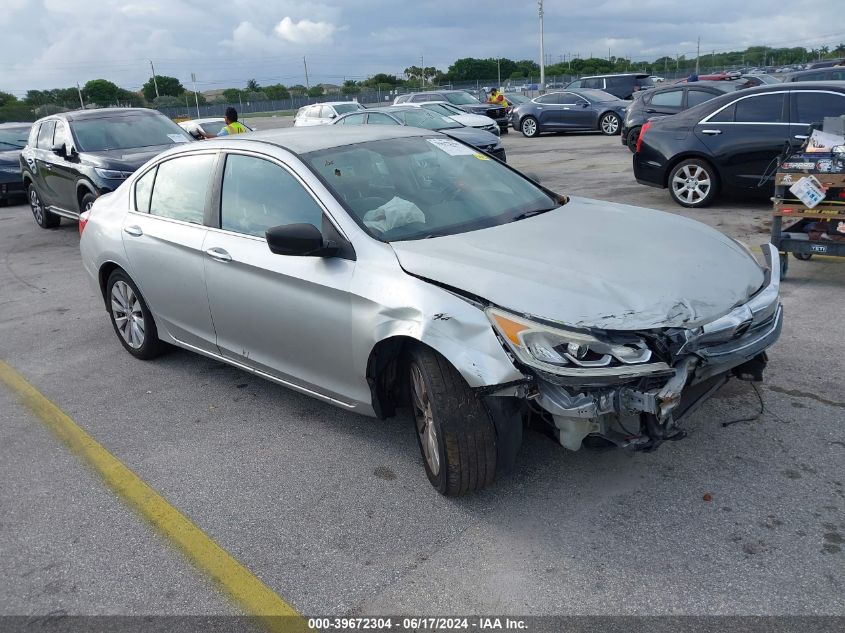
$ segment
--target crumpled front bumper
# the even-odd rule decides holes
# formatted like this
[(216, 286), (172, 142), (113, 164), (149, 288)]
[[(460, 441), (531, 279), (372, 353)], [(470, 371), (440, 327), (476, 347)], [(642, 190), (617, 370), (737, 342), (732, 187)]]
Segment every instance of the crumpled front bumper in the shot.
[(779, 339), (783, 322), (783, 309), (779, 301), (779, 280), (778, 252), (769, 243), (763, 247), (768, 268), (763, 286), (750, 300), (721, 318), (695, 330), (675, 332), (675, 352), (671, 362), (623, 381), (603, 386), (582, 386), (545, 374), (535, 374), (535, 387), (527, 396), (553, 419), (560, 444), (576, 451), (587, 435), (598, 435), (620, 446), (635, 448), (652, 448), (662, 441), (683, 434), (676, 424), (717, 390), (732, 376), (747, 380), (760, 380), (767, 361), (765, 351)]

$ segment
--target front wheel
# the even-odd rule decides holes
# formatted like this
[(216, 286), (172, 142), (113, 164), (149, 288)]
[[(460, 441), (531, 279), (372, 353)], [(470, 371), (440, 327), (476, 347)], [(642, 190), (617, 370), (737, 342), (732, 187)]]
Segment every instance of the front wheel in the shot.
[(60, 223), (60, 216), (53, 214), (47, 210), (36, 189), (34, 184), (30, 184), (28, 188), (28, 196), (32, 212), (36, 223), (42, 228), (48, 229), (58, 227)]
[(620, 119), (616, 114), (608, 112), (601, 117), (599, 123), (599, 130), (605, 135), (612, 136), (619, 133), (621, 123)]
[(110, 275), (106, 285), (106, 299), (109, 313), (113, 327), (121, 343), (130, 354), (139, 359), (146, 360), (156, 357), (164, 350), (164, 345), (158, 337), (157, 330), (153, 317), (136, 285), (123, 270), (117, 269)]
[(806, 253), (801, 253), (793, 252), (793, 256), (797, 259), (801, 261), (808, 261), (812, 258), (813, 254), (812, 253), (804, 254)]
[(627, 146), (632, 153), (636, 153), (636, 147), (641, 129), (640, 127), (636, 127), (629, 130), (627, 134), (626, 141)]
[(690, 208), (700, 208), (709, 205), (717, 195), (718, 185), (717, 176), (713, 167), (704, 161), (697, 159), (685, 159), (674, 167), (669, 176), (669, 190), (674, 201), (682, 206)]
[(539, 126), (537, 121), (534, 117), (528, 116), (521, 121), (520, 125), (520, 129), (524, 136), (531, 138), (538, 136), (539, 132)]
[(460, 374), (445, 358), (428, 348), (420, 347), (411, 352), (408, 365), (409, 375), (409, 387), (418, 440), (429, 481), (443, 495), (454, 496), (481, 489), (494, 481), (497, 455), (495, 428), (485, 407)]
[(80, 213), (82, 213), (90, 210), (97, 198), (95, 194), (89, 192), (85, 194), (82, 198), (80, 202)]

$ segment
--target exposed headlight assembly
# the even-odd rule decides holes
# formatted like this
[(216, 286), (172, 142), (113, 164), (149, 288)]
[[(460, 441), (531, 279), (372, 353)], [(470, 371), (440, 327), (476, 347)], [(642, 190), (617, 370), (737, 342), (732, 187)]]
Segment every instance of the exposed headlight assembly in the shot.
[(587, 333), (572, 331), (540, 324), (496, 308), (487, 308), (486, 313), (497, 332), (520, 361), (543, 371), (564, 376), (597, 377), (626, 377), (665, 371), (670, 368), (663, 362), (649, 363), (652, 355), (644, 341), (634, 336), (622, 344), (600, 339)]
[(132, 172), (123, 171), (106, 169), (100, 168), (95, 168), (95, 171), (100, 177), (108, 179), (125, 179), (132, 175)]

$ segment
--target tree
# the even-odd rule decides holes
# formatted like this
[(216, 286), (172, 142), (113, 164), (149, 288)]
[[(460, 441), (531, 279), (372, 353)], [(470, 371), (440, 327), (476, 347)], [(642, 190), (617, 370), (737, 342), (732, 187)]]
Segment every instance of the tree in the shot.
[(262, 90), (268, 99), (275, 100), (290, 99), (290, 94), (283, 84), (275, 84), (262, 87)]
[(18, 101), (17, 97), (9, 93), (4, 92), (0, 91), (0, 107), (17, 103)]
[(234, 103), (238, 102), (241, 96), (241, 90), (236, 88), (224, 89), (223, 94), (226, 102), (230, 103)]
[(322, 86), (318, 85), (317, 86), (313, 86), (307, 90), (307, 95), (310, 97), (318, 97), (324, 95), (324, 90)]
[(289, 87), (289, 91), (291, 95), (300, 96), (305, 94), (307, 90), (305, 86), (298, 84)]
[(341, 88), (342, 94), (346, 95), (350, 95), (359, 94), (361, 91), (361, 87), (356, 81), (352, 80), (345, 80)]
[(185, 91), (185, 89), (177, 78), (167, 76), (155, 75), (155, 84), (152, 78), (147, 81), (142, 88), (144, 96), (147, 100), (152, 101), (156, 96), (156, 84), (159, 96), (181, 96)]
[(246, 86), (246, 92), (258, 92), (261, 88), (255, 79), (248, 79)]
[(85, 100), (103, 106), (113, 104), (119, 100), (121, 93), (125, 92), (114, 83), (104, 79), (96, 79), (87, 82), (82, 89)]

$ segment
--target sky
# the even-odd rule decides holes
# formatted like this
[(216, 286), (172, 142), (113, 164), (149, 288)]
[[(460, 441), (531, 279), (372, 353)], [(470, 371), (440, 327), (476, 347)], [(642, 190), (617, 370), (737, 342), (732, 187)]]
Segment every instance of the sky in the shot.
[[(460, 57), (500, 57), (539, 60), (539, 22), (536, 0), (473, 1), (469, 0), (323, 0), (319, 2), (279, 0), (2, 0), (0, 90), (23, 96), (26, 90), (70, 86), (97, 78), (105, 78), (134, 91), (149, 79), (151, 59), (157, 74), (175, 76), (190, 89), (191, 73), (196, 74), (198, 90), (243, 86), (250, 77), (262, 84), (305, 84), (303, 57), (307, 59), (310, 83), (341, 83), (345, 79), (362, 79), (379, 71), (400, 75), (406, 67), (422, 63), (445, 71), (451, 62)], [(697, 37), (701, 38), (702, 56), (711, 51), (739, 50), (751, 45), (820, 47), (845, 41), (845, 20), (841, 19), (842, 0), (791, 0), (777, 4), (769, 0), (701, 0), (695, 4), (672, 0), (544, 0), (545, 52), (554, 63), (569, 55), (608, 57), (608, 53), (640, 60), (678, 54), (695, 55)]]

